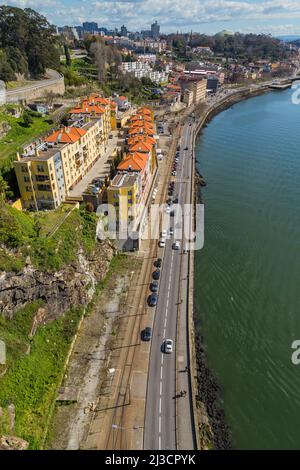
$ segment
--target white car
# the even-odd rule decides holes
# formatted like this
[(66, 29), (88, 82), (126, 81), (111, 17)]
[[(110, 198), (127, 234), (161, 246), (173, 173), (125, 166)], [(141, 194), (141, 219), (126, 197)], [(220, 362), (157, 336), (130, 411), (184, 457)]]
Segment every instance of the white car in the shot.
[(163, 229), (165, 230), (162, 230), (161, 235), (160, 233), (161, 238), (164, 238), (164, 240), (167, 236), (167, 230)]
[(176, 176), (177, 175), (177, 171), (175, 170), (173, 171), (172, 172), (172, 176)]
[(175, 250), (179, 250), (180, 248), (180, 243), (179, 241), (175, 241), (172, 246), (173, 249)]
[(169, 230), (169, 234), (172, 235), (174, 234), (174, 230), (173, 227), (170, 227)]
[(173, 340), (169, 339), (165, 339), (167, 340), (164, 340), (162, 347), (163, 352), (169, 354), (173, 352)]
[(164, 248), (166, 244), (166, 240), (163, 238), (162, 237), (159, 241), (159, 246), (163, 248)]
[(169, 207), (168, 204), (165, 208), (165, 212), (169, 214), (171, 211), (170, 205)]

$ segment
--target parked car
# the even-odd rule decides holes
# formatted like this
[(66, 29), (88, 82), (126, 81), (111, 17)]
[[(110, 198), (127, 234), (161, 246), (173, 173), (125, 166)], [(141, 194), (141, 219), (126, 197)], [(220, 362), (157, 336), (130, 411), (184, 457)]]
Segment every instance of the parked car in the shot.
[(165, 339), (162, 345), (162, 352), (169, 354), (173, 352), (173, 340), (169, 339)]
[(167, 236), (167, 230), (163, 229), (161, 232), (160, 237), (162, 238), (166, 238)]
[(173, 227), (170, 227), (169, 232), (170, 235), (173, 235), (174, 234), (174, 230)]
[(173, 202), (174, 204), (178, 204), (179, 198), (178, 200), (178, 196), (175, 197), (177, 198), (174, 198)]
[(141, 339), (144, 341), (150, 341), (152, 337), (152, 331), (151, 327), (146, 327), (143, 331), (142, 329), (141, 335)]
[(157, 301), (158, 299), (157, 294), (153, 293), (148, 296), (148, 305), (151, 307), (153, 307), (157, 305)]
[(172, 249), (177, 250), (181, 249), (180, 248), (180, 243), (179, 241), (175, 241), (172, 245)]
[(155, 280), (159, 280), (160, 276), (160, 269), (156, 269), (152, 274), (152, 278)]
[(188, 147), (185, 147), (184, 149), (185, 151), (188, 150)]
[(177, 171), (175, 170), (173, 170), (172, 173), (173, 176), (176, 176), (177, 175)]
[(171, 208), (167, 205), (165, 209), (166, 214), (167, 213), (170, 213), (171, 212)]
[(158, 288), (159, 286), (158, 281), (152, 281), (150, 285), (150, 288), (151, 292), (156, 293), (158, 292)]
[(160, 268), (162, 264), (162, 258), (157, 258), (157, 259), (154, 263), (155, 267)]
[(163, 248), (165, 247), (166, 243), (166, 242), (165, 238), (161, 238), (159, 241), (159, 246)]

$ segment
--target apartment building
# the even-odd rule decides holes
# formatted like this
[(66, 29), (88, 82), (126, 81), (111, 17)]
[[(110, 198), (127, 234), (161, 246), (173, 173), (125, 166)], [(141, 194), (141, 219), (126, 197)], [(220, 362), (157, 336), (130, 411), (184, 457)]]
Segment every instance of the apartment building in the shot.
[(40, 210), (57, 208), (65, 199), (69, 192), (91, 168), (100, 157), (103, 151), (103, 129), (101, 120), (93, 119), (80, 127), (64, 127), (54, 132), (41, 142), (34, 142), (24, 149), (22, 156), (18, 154), (14, 166), (22, 201), (22, 208), (27, 209)]
[[(143, 230), (143, 226), (147, 212), (147, 206), (150, 200), (150, 194), (154, 179), (157, 173), (156, 142), (153, 118), (153, 112), (147, 108), (140, 108), (135, 115), (130, 118), (129, 123), (127, 143), (127, 153), (116, 169), (118, 172), (107, 189), (109, 209), (108, 213), (109, 225), (111, 230), (115, 224), (115, 229), (119, 234), (119, 246), (125, 249), (138, 248), (139, 244), (140, 235)], [(130, 222), (132, 230), (136, 232), (136, 236), (134, 240), (130, 237), (126, 238), (126, 234), (124, 230)], [(116, 220), (113, 218), (116, 210)]]
[(91, 95), (80, 102), (77, 106), (70, 110), (71, 117), (82, 118), (94, 119), (94, 118), (102, 120), (103, 136), (103, 141), (107, 140), (112, 127), (111, 106), (111, 101), (107, 99), (97, 95)]
[(113, 231), (115, 230), (119, 233), (126, 231), (127, 225), (131, 223), (135, 220), (138, 221), (140, 208), (139, 174), (137, 173), (122, 173), (117, 174), (112, 180), (110, 185), (107, 189), (108, 209), (109, 230)]
[(205, 101), (207, 90), (207, 79), (195, 79), (192, 77), (187, 77), (183, 76), (178, 79), (182, 90), (183, 101), (189, 106), (191, 105), (191, 95), (185, 91), (188, 90), (192, 93), (192, 103), (197, 104), (202, 101)]

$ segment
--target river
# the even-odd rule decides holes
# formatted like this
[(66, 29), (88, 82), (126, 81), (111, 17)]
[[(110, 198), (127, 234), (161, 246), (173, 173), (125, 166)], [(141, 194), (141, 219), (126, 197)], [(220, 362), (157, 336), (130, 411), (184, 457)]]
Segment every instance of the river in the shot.
[(291, 363), (291, 343), (300, 336), (300, 105), (292, 104), (292, 89), (281, 92), (275, 91), (239, 103), (217, 115), (199, 135), (196, 144), (196, 158), (200, 170), (208, 184), (202, 191), (205, 208), (205, 247), (196, 253), (195, 302), (209, 365), (219, 385), (227, 422), (232, 434), (233, 446), (239, 449), (300, 449), (300, 367)]

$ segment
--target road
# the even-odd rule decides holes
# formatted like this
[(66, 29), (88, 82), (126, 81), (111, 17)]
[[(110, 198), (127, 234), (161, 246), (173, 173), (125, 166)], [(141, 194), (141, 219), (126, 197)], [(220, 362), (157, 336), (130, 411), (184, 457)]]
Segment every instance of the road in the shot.
[[(191, 391), (187, 390), (188, 394), (184, 397), (178, 397), (179, 390), (176, 390), (176, 357), (177, 315), (181, 300), (180, 290), (181, 276), (181, 270), (187, 271), (188, 256), (183, 253), (183, 244), (181, 240), (180, 251), (172, 250), (172, 244), (174, 240), (173, 235), (166, 243), (166, 247), (157, 254), (163, 258), (159, 290), (159, 294), (154, 323), (149, 365), (146, 404), (144, 443), (144, 448), (150, 450), (174, 450), (178, 449), (176, 426), (176, 400), (189, 400)], [(179, 206), (191, 202), (192, 162), (191, 155), (191, 136), (192, 126), (187, 122), (183, 129), (180, 148), (180, 156), (173, 198), (178, 194)], [(194, 449), (192, 415), (188, 412), (184, 419), (184, 423), (186, 431), (186, 447)], [(173, 339), (174, 345), (173, 353), (168, 355), (161, 352), (161, 346), (165, 338)], [(178, 222), (170, 216), (171, 226)], [(186, 146), (189, 150), (185, 151)]]

